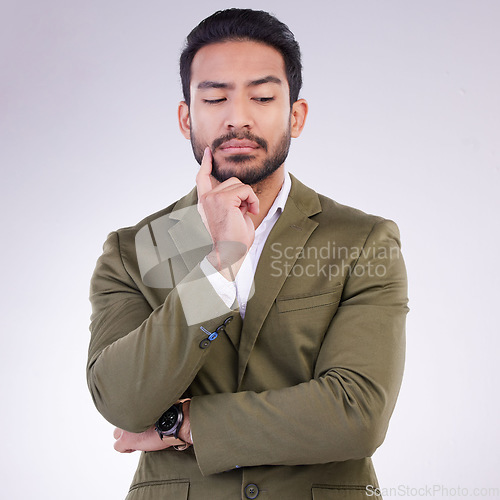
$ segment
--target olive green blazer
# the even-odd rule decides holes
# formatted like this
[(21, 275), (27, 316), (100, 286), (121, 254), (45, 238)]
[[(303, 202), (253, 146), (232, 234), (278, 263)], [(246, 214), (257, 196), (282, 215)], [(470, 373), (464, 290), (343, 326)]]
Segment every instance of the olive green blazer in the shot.
[[(249, 301), (243, 322), (237, 309), (227, 308), (198, 265), (211, 248), (211, 242), (196, 209), (196, 190), (169, 207), (134, 226), (110, 233), (92, 278), (90, 299), (93, 307), (87, 372), (89, 388), (98, 411), (112, 424), (135, 433), (149, 428), (171, 404), (183, 396), (192, 397), (190, 414), (194, 447), (182, 452), (170, 449), (142, 454), (127, 499), (315, 499), (366, 499), (367, 486), (378, 486), (370, 457), (384, 439), (400, 386), (403, 371), (407, 304), (407, 285), (397, 226), (391, 221), (363, 213), (321, 196), (292, 177), (292, 188), (284, 210), (270, 234), (260, 258), (254, 281), (255, 291)], [(210, 341), (208, 337), (230, 316), (234, 319)]]

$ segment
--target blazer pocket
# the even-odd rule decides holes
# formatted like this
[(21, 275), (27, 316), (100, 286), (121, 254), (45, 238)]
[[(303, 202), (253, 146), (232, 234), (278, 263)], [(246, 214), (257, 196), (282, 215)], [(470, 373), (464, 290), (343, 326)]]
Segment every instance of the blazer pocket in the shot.
[[(367, 491), (365, 486), (329, 486), (325, 485), (325, 486), (312, 487), (312, 500), (337, 500), (341, 499), (350, 500), (366, 500), (367, 496)], [(382, 497), (377, 497), (377, 500), (381, 500)]]
[(132, 486), (125, 500), (156, 500), (160, 499), (165, 500), (188, 500), (189, 482), (187, 481), (158, 481), (156, 482), (142, 483)]
[(279, 313), (287, 313), (285, 312), (313, 309), (319, 307), (335, 304), (339, 302), (342, 289), (340, 286), (331, 291), (300, 296), (286, 297), (277, 298), (276, 304)]

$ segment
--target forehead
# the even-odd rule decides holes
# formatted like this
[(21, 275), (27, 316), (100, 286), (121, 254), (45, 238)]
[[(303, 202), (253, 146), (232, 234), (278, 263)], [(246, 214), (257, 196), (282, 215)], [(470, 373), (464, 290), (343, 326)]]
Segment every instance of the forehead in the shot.
[(235, 83), (255, 80), (269, 76), (274, 76), (287, 83), (284, 59), (280, 52), (272, 47), (263, 43), (252, 41), (227, 41), (204, 46), (196, 53), (191, 66), (191, 87), (196, 88), (201, 81), (216, 81), (228, 83)]

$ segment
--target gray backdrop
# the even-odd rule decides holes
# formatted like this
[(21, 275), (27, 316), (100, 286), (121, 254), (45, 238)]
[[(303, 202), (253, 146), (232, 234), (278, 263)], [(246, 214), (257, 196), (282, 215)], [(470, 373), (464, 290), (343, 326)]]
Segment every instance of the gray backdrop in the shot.
[(193, 26), (216, 9), (236, 6), (268, 9), (289, 25), (302, 45), (305, 83), (302, 94), (311, 106), (303, 137), (294, 141), (287, 166), (299, 179), (336, 200), (395, 220), (400, 226), (410, 280), (407, 367), (400, 397), (384, 446), (373, 456), (382, 487), (395, 490), (385, 496), (447, 498), (459, 487), (471, 497), (492, 496), (486, 489), (498, 487), (499, 453), (497, 362), (499, 348), (497, 310), (499, 280), (498, 259), (500, 87), (500, 2), (492, 0), (441, 0), (315, 1), (185, 2), (113, 0), (2, 0), (0, 6), (0, 115), (2, 312), (1, 359), (2, 497), (10, 499), (122, 499), (125, 495), (139, 454), (119, 455), (113, 450), (112, 427), (96, 411), (86, 388), (85, 371), (89, 316), (88, 281), (107, 234), (166, 206), (192, 188), (197, 167), (188, 143), (178, 132), (176, 111), (181, 95), (176, 64), (185, 36)]

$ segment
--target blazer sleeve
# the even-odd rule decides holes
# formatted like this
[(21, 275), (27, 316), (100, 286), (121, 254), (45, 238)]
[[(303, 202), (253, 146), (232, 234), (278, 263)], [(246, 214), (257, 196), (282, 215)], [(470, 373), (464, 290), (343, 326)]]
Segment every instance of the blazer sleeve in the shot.
[(87, 369), (87, 378), (90, 391), (97, 409), (111, 423), (130, 432), (142, 432), (151, 426), (171, 404), (178, 400), (188, 387), (205, 361), (210, 351), (211, 342), (207, 342), (207, 335), (200, 326), (212, 333), (228, 315), (234, 314), (217, 295), (198, 265), (173, 289), (168, 293), (164, 302), (154, 310), (146, 299), (138, 279), (129, 274), (121, 253), (119, 233), (111, 233), (104, 246), (104, 251), (97, 263), (91, 282), (90, 299), (92, 307), (91, 332)]
[(203, 475), (220, 472), (239, 466), (315, 464), (363, 458), (371, 455), (383, 441), (399, 390), (403, 373), (405, 342), (405, 319), (407, 312), (407, 281), (405, 267), (400, 251), (399, 230), (392, 221), (382, 220), (374, 225), (365, 242), (364, 247), (345, 282), (341, 302), (328, 328), (319, 352), (313, 378), (296, 386), (259, 392), (228, 393), (195, 397), (191, 403), (190, 414), (195, 453)]

